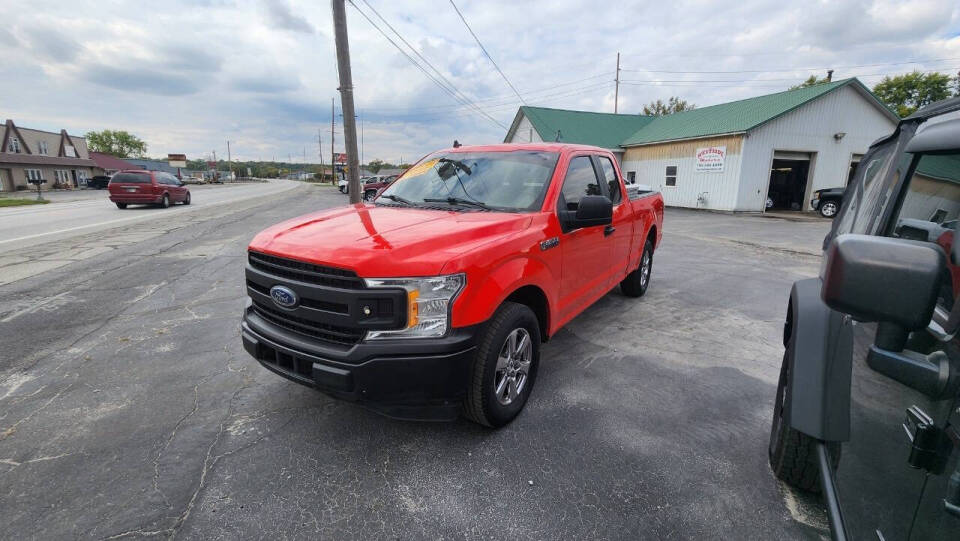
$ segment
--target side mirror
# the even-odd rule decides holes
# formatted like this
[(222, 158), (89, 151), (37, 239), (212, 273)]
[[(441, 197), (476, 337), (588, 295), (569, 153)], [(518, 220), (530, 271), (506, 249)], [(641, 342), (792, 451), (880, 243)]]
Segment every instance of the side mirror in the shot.
[(877, 346), (893, 351), (902, 351), (909, 333), (927, 326), (935, 309), (942, 277), (946, 271), (946, 258), (938, 246), (928, 243), (881, 237), (847, 234), (838, 237), (828, 246), (821, 297), (830, 308), (849, 315), (858, 321), (879, 323)]
[(612, 223), (612, 212), (613, 206), (611, 201), (608, 197), (600, 195), (589, 195), (581, 198), (576, 211), (563, 211), (561, 217), (566, 230), (603, 225), (607, 225)]

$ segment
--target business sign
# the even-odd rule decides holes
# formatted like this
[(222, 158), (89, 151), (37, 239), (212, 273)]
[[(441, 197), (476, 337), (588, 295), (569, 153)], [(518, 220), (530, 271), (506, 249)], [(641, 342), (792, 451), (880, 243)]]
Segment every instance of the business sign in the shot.
[(213, 161), (207, 161), (206, 163), (210, 171), (215, 171), (217, 166), (217, 162)]
[(170, 167), (183, 168), (187, 167), (187, 160), (185, 154), (168, 154), (168, 162)]
[(726, 146), (711, 146), (713, 147), (700, 148), (696, 149), (696, 157), (695, 172), (722, 172), (724, 168), (726, 150)]
[(335, 160), (334, 158), (335, 163), (339, 165), (346, 164), (348, 160), (347, 159), (347, 154), (345, 153), (336, 153), (334, 156)]

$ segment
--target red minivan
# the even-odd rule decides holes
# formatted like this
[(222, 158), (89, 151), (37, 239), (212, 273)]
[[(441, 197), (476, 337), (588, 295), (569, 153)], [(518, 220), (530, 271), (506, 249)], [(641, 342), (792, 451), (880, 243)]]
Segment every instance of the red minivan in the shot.
[(112, 177), (108, 186), (111, 201), (115, 202), (118, 208), (123, 209), (129, 204), (152, 204), (166, 208), (175, 203), (180, 202), (186, 205), (190, 205), (191, 199), (190, 192), (181, 181), (171, 174), (157, 171), (135, 170), (125, 170), (117, 173)]

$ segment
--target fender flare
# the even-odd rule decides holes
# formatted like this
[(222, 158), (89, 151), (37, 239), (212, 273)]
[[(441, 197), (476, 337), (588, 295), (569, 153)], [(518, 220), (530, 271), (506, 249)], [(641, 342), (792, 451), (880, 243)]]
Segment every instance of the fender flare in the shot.
[[(503, 262), (490, 270), (483, 282), (465, 297), (458, 298), (456, 303), (468, 308), (464, 310), (455, 310), (455, 313), (467, 313), (463, 320), (454, 319), (453, 325), (457, 326), (481, 323), (492, 317), (496, 310), (512, 293), (525, 286), (534, 286), (543, 291), (547, 301), (548, 328), (555, 319), (554, 308), (556, 300), (549, 295), (550, 289), (544, 285), (549, 283), (550, 268), (538, 259), (529, 257), (517, 257)], [(550, 329), (545, 329), (548, 335)]]
[(850, 400), (853, 342), (853, 327), (850, 318), (827, 307), (820, 298), (821, 278), (796, 281), (791, 290), (787, 321), (784, 328), (785, 360), (789, 367), (790, 403), (784, 405), (784, 419), (794, 429), (817, 439), (827, 441), (848, 441), (850, 436)]

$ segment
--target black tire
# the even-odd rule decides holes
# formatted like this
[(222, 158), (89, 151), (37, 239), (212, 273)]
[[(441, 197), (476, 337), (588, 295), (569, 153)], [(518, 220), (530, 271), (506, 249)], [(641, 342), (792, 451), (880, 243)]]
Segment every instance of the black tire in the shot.
[(125, 203), (117, 202), (116, 205), (119, 209), (126, 209), (127, 207), (127, 203)]
[(374, 190), (368, 190), (364, 193), (363, 200), (366, 201), (372, 201), (376, 195), (377, 192)]
[(183, 202), (184, 205), (190, 205), (191, 201), (191, 195), (188, 191)]
[(340, 192), (346, 194), (347, 192), (347, 188), (344, 186), (339, 186), (338, 188)]
[(835, 217), (839, 210), (839, 202), (828, 200), (821, 203), (818, 210), (821, 216), (831, 219)]
[[(489, 322), (484, 331), (472, 362), (471, 379), (463, 405), (464, 416), (473, 421), (489, 427), (498, 428), (508, 424), (520, 413), (529, 397), (535, 381), (539, 362), (540, 332), (538, 321), (533, 311), (528, 306), (506, 301), (496, 312)], [(522, 385), (515, 398), (508, 404), (501, 403), (496, 394), (497, 364), (499, 356), (511, 334), (521, 330), (527, 333), (532, 348), (526, 380)]]
[(161, 208), (169, 208), (170, 204), (170, 199), (168, 194), (164, 194), (161, 202), (160, 205)]
[[(819, 493), (821, 489), (819, 466), (816, 448), (818, 440), (787, 425), (783, 417), (784, 406), (790, 402), (789, 371), (789, 364), (785, 353), (781, 369), (773, 415), (768, 451), (769, 463), (776, 477), (791, 486), (808, 492)], [(837, 468), (840, 456), (840, 442), (828, 442), (827, 447), (831, 457), (832, 467)]]
[(653, 257), (654, 251), (652, 242), (648, 239), (644, 245), (640, 263), (637, 269), (630, 273), (621, 281), (620, 285), (622, 293), (629, 297), (640, 297), (644, 295), (649, 285), (652, 272)]

